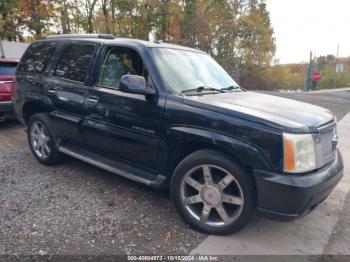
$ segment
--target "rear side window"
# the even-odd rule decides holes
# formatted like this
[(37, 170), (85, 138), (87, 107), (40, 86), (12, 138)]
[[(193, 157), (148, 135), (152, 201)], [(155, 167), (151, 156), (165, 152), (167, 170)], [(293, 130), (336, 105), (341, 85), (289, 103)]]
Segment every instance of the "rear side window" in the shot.
[(87, 78), (89, 69), (94, 51), (95, 49), (95, 45), (89, 44), (74, 44), (69, 46), (64, 50), (62, 55), (56, 67), (55, 75), (63, 78), (75, 81), (81, 82), (85, 82)]
[(56, 48), (56, 43), (36, 43), (30, 46), (28, 50), (27, 50), (22, 58), (19, 66), (18, 71), (34, 73), (42, 73), (47, 72), (47, 68), (50, 60)]
[(14, 75), (15, 73), (17, 64), (15, 63), (0, 63), (0, 76), (3, 75)]

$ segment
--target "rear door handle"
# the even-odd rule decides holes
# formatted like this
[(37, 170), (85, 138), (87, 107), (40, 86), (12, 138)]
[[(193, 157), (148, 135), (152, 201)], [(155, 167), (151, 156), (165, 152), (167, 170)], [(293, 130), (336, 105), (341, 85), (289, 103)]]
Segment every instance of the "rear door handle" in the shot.
[(90, 105), (97, 105), (99, 101), (99, 98), (94, 96), (89, 97), (87, 99), (87, 103)]
[(57, 89), (55, 88), (49, 88), (48, 91), (49, 94), (56, 94), (57, 93)]

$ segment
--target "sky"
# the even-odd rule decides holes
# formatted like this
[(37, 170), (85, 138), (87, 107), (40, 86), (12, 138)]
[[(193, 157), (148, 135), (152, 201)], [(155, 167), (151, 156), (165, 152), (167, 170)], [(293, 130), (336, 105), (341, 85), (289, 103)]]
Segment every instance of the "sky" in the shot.
[(344, 57), (350, 56), (350, 0), (266, 0), (267, 8), (270, 13), (271, 21), (275, 34), (277, 50), (275, 58), (280, 60), (281, 64), (290, 63), (298, 63), (308, 61), (310, 52), (313, 51), (317, 56), (331, 54), (336, 55), (338, 42), (340, 46), (339, 56)]

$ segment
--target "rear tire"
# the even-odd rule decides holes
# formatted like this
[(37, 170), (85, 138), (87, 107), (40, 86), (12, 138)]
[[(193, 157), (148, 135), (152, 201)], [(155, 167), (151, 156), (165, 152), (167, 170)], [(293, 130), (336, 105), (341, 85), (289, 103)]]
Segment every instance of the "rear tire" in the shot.
[(31, 116), (28, 122), (28, 132), (27, 130), (28, 141), (32, 152), (36, 159), (41, 163), (45, 165), (52, 165), (56, 164), (60, 162), (62, 158), (62, 154), (58, 150), (56, 144), (56, 138), (52, 129), (50, 125), (49, 120), (47, 115), (43, 113), (38, 113)]
[(252, 175), (239, 165), (233, 162), (232, 159), (223, 153), (211, 150), (199, 150), (186, 157), (177, 167), (174, 172), (171, 183), (171, 196), (175, 206), (180, 215), (190, 226), (199, 231), (210, 234), (223, 235), (231, 234), (240, 230), (246, 226), (250, 221), (256, 209), (256, 194), (254, 182)]

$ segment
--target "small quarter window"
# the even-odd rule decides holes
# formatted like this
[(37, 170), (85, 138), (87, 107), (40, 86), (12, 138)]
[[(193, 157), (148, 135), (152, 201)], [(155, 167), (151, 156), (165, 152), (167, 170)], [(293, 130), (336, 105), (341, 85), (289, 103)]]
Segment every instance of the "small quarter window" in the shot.
[(95, 45), (87, 44), (74, 44), (65, 48), (61, 57), (56, 67), (55, 76), (61, 77), (67, 79), (80, 82), (86, 82), (88, 75), (88, 70), (89, 70), (93, 54), (95, 49)]
[(40, 42), (32, 45), (29, 48), (25, 53), (22, 59), (21, 60), (18, 70), (23, 72), (38, 73), (42, 73), (47, 72), (47, 68), (51, 58), (56, 48), (56, 43), (49, 43), (45, 42), (41, 43)]

